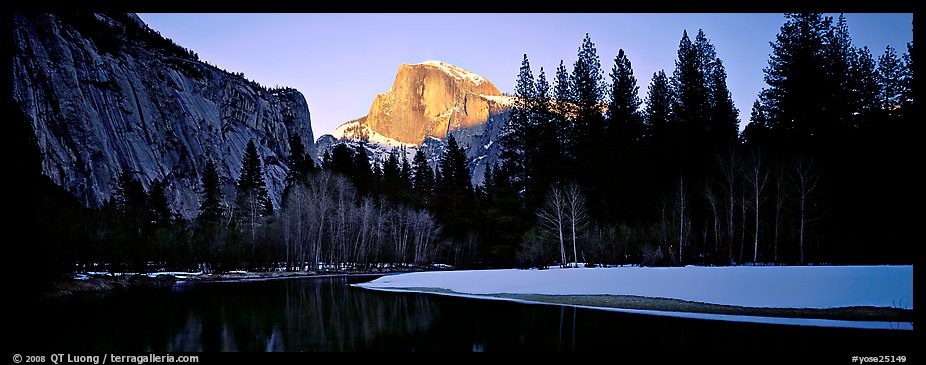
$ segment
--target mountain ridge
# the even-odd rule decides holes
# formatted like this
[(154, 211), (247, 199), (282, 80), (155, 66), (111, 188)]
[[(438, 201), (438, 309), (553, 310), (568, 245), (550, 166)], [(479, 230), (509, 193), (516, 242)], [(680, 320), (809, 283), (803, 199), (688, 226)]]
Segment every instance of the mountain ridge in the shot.
[(316, 149), (319, 159), (337, 143), (348, 143), (355, 146), (364, 145), (372, 162), (382, 164), (395, 147), (403, 151), (410, 162), (416, 150), (423, 150), (431, 163), (435, 164), (442, 154), (446, 137), (450, 133), (466, 151), (469, 167), (475, 184), (482, 183), (485, 167), (497, 161), (499, 144), (495, 142), (499, 137), (514, 99), (502, 93), (487, 79), (467, 69), (441, 61), (430, 60), (419, 63), (399, 65), (394, 83), (388, 91), (376, 96), (367, 115), (340, 125), (331, 134), (322, 136), (317, 140)]
[[(156, 179), (166, 180), (171, 208), (188, 217), (194, 216), (198, 208), (200, 177), (206, 159), (216, 160), (227, 202), (234, 198), (234, 182), (239, 176), (244, 149), (249, 140), (254, 140), (264, 164), (265, 178), (272, 202), (278, 207), (286, 176), (290, 134), (297, 134), (305, 141), (314, 141), (307, 102), (302, 94), (291, 88), (267, 89), (237, 73), (229, 72), (199, 60), (196, 54), (173, 43), (148, 27), (134, 14), (75, 13), (71, 14), (13, 14), (13, 98), (31, 121), (43, 157), (42, 168), (44, 174), (89, 206), (98, 206), (111, 197), (119, 172), (129, 170), (146, 188)], [(308, 143), (310, 155), (315, 155), (313, 143)]]

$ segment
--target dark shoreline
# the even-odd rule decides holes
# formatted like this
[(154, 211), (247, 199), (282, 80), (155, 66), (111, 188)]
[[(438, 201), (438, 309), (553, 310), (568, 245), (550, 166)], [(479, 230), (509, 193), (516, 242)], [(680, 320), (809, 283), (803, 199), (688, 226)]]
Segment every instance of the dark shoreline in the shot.
[(145, 274), (90, 275), (88, 279), (63, 278), (51, 284), (51, 288), (42, 295), (41, 299), (47, 299), (60, 298), (82, 293), (100, 293), (137, 287), (149, 287), (172, 286), (190, 283), (222, 283), (303, 278), (317, 278), (347, 276), (380, 276), (408, 272), (425, 271), (420, 268), (405, 268), (404, 270), (367, 272), (344, 270), (332, 270), (289, 272), (260, 272), (204, 274), (187, 276), (183, 275), (163, 274), (152, 277)]

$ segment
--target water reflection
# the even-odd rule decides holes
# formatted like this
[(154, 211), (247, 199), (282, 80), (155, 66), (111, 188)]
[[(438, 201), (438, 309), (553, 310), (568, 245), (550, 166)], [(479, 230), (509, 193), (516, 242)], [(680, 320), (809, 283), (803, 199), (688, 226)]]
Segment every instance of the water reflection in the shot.
[(767, 352), (796, 351), (890, 350), (895, 353), (912, 348), (912, 331), (882, 331), (786, 326), (710, 321), (618, 313), (559, 306), (532, 305), (408, 293), (375, 292), (348, 286), (371, 277), (337, 277), (234, 283), (207, 283), (168, 288), (146, 288), (93, 296), (78, 296), (44, 303), (34, 309), (22, 331), (13, 344), (18, 349), (50, 352), (77, 351), (159, 351), (179, 352), (202, 351), (352, 351), (375, 350), (404, 351), (628, 351), (633, 353), (669, 351), (725, 351), (730, 350)]

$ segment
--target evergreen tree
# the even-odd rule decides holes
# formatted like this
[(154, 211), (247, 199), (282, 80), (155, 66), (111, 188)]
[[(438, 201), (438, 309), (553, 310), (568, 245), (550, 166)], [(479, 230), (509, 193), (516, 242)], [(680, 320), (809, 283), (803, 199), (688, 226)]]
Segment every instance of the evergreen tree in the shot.
[(620, 49), (610, 74), (611, 79), (610, 96), (607, 113), (608, 126), (611, 132), (610, 134), (615, 141), (636, 141), (643, 137), (643, 121), (639, 109), (641, 102), (638, 94), (639, 90), (636, 79), (633, 74), (631, 63), (622, 49)]
[(413, 159), (413, 189), (415, 193), (414, 195), (418, 198), (420, 203), (425, 206), (431, 202), (431, 198), (433, 194), (434, 184), (434, 172), (427, 160), (423, 151), (418, 149)]
[[(436, 203), (434, 207), (439, 218), (445, 227), (445, 231), (454, 242), (454, 247), (462, 251), (462, 245), (468, 236), (472, 233), (476, 204), (473, 194), (472, 184), (467, 166), (465, 152), (462, 147), (458, 145), (455, 138), (452, 134), (448, 134), (445, 148), (440, 159), (436, 186), (437, 192), (435, 199)], [(466, 262), (456, 262), (462, 264)]]
[(353, 178), (358, 192), (362, 194), (374, 193), (376, 179), (375, 179), (366, 149), (363, 144), (358, 144), (355, 150), (353, 168), (354, 166)]
[(704, 86), (705, 85), (698, 54), (689, 37), (686, 30), (683, 34), (679, 44), (678, 54), (672, 79), (673, 93), (676, 97), (673, 105), (674, 123), (687, 130), (693, 129), (693, 124), (697, 123), (706, 106), (708, 93)]
[(570, 75), (562, 60), (561, 60), (556, 72), (552, 98), (554, 102), (553, 107), (554, 119), (560, 139), (560, 144), (564, 149), (562, 152), (565, 158), (569, 158), (570, 151), (566, 151), (565, 146), (570, 146), (574, 144), (570, 139), (570, 136), (574, 135), (572, 123), (572, 119), (574, 106), (574, 87), (571, 81)]
[(573, 100), (575, 107), (574, 126), (572, 130), (573, 153), (580, 167), (580, 171), (593, 171), (591, 167), (597, 165), (595, 158), (598, 153), (598, 148), (602, 146), (601, 139), (605, 131), (602, 113), (602, 73), (596, 47), (587, 33), (578, 52), (578, 58), (574, 64), (571, 80), (571, 85), (573, 89)]
[(125, 167), (118, 176), (117, 185), (113, 192), (112, 200), (116, 207), (118, 212), (124, 216), (134, 214), (146, 210), (146, 202), (147, 198), (144, 188), (141, 183), (134, 177), (134, 173), (129, 169)]
[(262, 164), (253, 141), (249, 141), (243, 157), (241, 173), (236, 185), (236, 214), (239, 225), (249, 231), (252, 244), (256, 242), (258, 228), (263, 224), (263, 218), (272, 214), (272, 204), (269, 199), (263, 174)]
[(354, 153), (345, 143), (339, 143), (333, 148), (330, 159), (330, 170), (344, 175), (350, 177), (354, 175)]
[(850, 59), (850, 94), (849, 107), (855, 117), (853, 124), (856, 128), (861, 126), (861, 120), (866, 119), (870, 112), (880, 109), (879, 99), (880, 95), (880, 91), (876, 69), (874, 60), (868, 48), (864, 47), (860, 49), (853, 49), (852, 57)]
[(907, 42), (907, 52), (904, 53), (903, 58), (903, 83), (902, 102), (902, 106), (905, 111), (905, 114), (914, 115), (912, 109), (914, 105), (913, 100), (914, 100), (913, 81), (914, 70), (913, 59), (913, 42)]
[(828, 74), (828, 66), (825, 57), (825, 37), (831, 26), (831, 20), (815, 13), (808, 14), (785, 14), (786, 20), (772, 45), (772, 51), (768, 67), (764, 68), (766, 82), (768, 86), (763, 98), (769, 113), (769, 127), (777, 134), (790, 140), (800, 146), (812, 146), (809, 142), (811, 138), (818, 138), (827, 133), (824, 126), (833, 118), (830, 116), (832, 95)]
[(224, 198), (218, 173), (214, 161), (210, 159), (206, 161), (203, 170), (201, 181), (201, 198), (198, 216), (196, 222), (202, 226), (219, 225), (223, 215), (222, 203)]
[(305, 148), (299, 135), (293, 132), (290, 136), (289, 147), (290, 145), (290, 154), (287, 163), (288, 173), (287, 171), (286, 184), (288, 187), (298, 179), (304, 178), (309, 169), (309, 164), (314, 165), (310, 157), (306, 155)]
[(743, 135), (748, 145), (756, 146), (771, 145), (771, 129), (769, 126), (769, 113), (767, 108), (767, 104), (762, 102), (761, 97), (753, 102), (750, 117), (750, 123), (744, 128)]
[(879, 85), (881, 90), (879, 100), (882, 109), (888, 110), (890, 114), (895, 115), (894, 111), (900, 108), (903, 97), (904, 81), (904, 71), (900, 60), (897, 56), (895, 49), (891, 46), (887, 46), (884, 53), (878, 58), (878, 67), (877, 72)]
[(711, 137), (710, 140), (718, 147), (724, 147), (732, 145), (736, 140), (738, 133), (738, 119), (739, 111), (735, 108), (730, 91), (727, 87), (725, 70), (721, 60), (718, 58), (713, 61), (713, 68), (710, 74), (711, 97), (714, 103), (712, 107), (708, 132)]
[(536, 102), (533, 110), (534, 122), (526, 136), (525, 147), (525, 174), (527, 181), (525, 194), (527, 206), (532, 208), (540, 206), (546, 189), (550, 184), (563, 178), (567, 166), (564, 162), (559, 133), (560, 129), (556, 116), (551, 107), (550, 85), (546, 78), (543, 68), (541, 68), (536, 82)]
[(148, 247), (146, 237), (150, 223), (147, 207), (147, 196), (140, 181), (134, 178), (133, 173), (128, 169), (124, 169), (119, 177), (118, 183), (113, 196), (113, 200), (116, 210), (113, 232), (113, 240), (114, 246), (111, 250), (117, 260), (127, 260), (134, 265), (134, 270), (142, 272), (147, 270), (145, 264), (147, 256), (146, 255)]
[(443, 179), (440, 183), (441, 186), (463, 194), (468, 194), (473, 191), (470, 173), (467, 164), (465, 151), (461, 145), (460, 147), (451, 133), (447, 138), (447, 145), (442, 156), (440, 161), (441, 175)]
[(166, 193), (166, 183), (160, 179), (156, 179), (151, 182), (149, 187), (147, 204), (150, 221), (156, 226), (160, 226), (161, 227), (169, 225), (172, 221), (173, 215), (169, 207), (169, 204)]
[(397, 155), (397, 150), (393, 149), (390, 153), (386, 161), (383, 165), (382, 173), (383, 177), (382, 188), (382, 192), (389, 198), (394, 200), (398, 199), (401, 186), (401, 177), (400, 168)]
[(670, 121), (673, 117), (671, 113), (672, 109), (673, 99), (672, 93), (667, 76), (664, 71), (660, 70), (653, 75), (647, 95), (647, 101), (644, 113), (648, 130), (649, 136), (653, 137), (657, 136), (664, 137)]
[[(509, 119), (500, 139), (501, 145), (500, 158), (503, 162), (504, 167), (512, 178), (512, 183), (523, 189), (525, 182), (525, 164), (529, 164), (526, 160), (527, 141), (531, 139), (533, 110), (535, 103), (536, 91), (528, 57), (524, 53), (516, 84), (514, 103), (509, 113)], [(442, 168), (441, 172), (446, 180), (447, 171)]]
[(326, 170), (332, 170), (333, 166), (333, 159), (331, 154), (329, 150), (325, 150), (322, 160), (322, 168)]
[(404, 148), (401, 150), (402, 160), (400, 172), (400, 195), (405, 196), (411, 188), (411, 166), (406, 156), (407, 156)]
[(833, 125), (828, 128), (842, 128), (851, 125), (851, 118), (852, 80), (850, 79), (851, 65), (854, 52), (846, 20), (843, 14), (839, 14), (836, 24), (831, 27), (827, 33), (824, 52), (830, 96), (829, 104), (833, 109), (829, 111), (833, 116)]

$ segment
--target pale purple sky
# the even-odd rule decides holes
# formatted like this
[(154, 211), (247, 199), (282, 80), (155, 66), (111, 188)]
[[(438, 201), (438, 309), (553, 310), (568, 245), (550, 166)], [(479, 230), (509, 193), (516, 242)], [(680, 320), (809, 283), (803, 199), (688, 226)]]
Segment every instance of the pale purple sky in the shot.
[[(302, 92), (308, 101), (315, 137), (331, 132), (341, 123), (366, 115), (376, 94), (385, 92), (392, 85), (399, 64), (440, 60), (468, 69), (490, 80), (503, 92), (512, 92), (523, 53), (527, 53), (536, 77), (542, 65), (550, 81), (562, 58), (570, 71), (585, 32), (589, 33), (597, 48), (606, 80), (618, 50), (623, 47), (632, 63), (642, 100), (654, 71), (663, 70), (671, 76), (682, 31), (687, 30), (692, 38), (702, 28), (726, 66), (729, 87), (743, 123), (748, 121), (751, 105), (764, 85), (762, 69), (767, 65), (770, 44), (785, 20), (783, 14), (138, 14), (148, 25), (182, 46), (197, 52), (202, 59), (231, 72), (243, 72), (246, 77), (267, 86), (290, 86)], [(854, 45), (869, 47), (876, 59), (889, 44), (902, 54), (913, 37), (912, 14), (845, 14)]]

